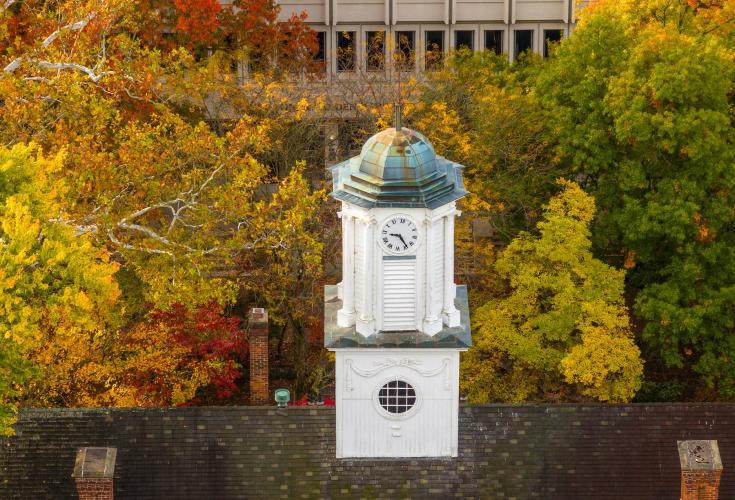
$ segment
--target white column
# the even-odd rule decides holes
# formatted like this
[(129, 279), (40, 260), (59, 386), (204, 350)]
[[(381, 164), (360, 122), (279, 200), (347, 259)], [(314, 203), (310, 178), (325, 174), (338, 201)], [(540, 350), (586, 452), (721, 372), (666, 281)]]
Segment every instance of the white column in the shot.
[(365, 221), (362, 225), (363, 235), (363, 240), (365, 247), (362, 255), (364, 272), (361, 311), (356, 323), (356, 329), (358, 333), (367, 336), (372, 335), (375, 331), (375, 325), (373, 303), (373, 296), (375, 287), (373, 253), (375, 242), (374, 230), (376, 221), (373, 219)]
[(337, 320), (338, 327), (348, 327), (355, 324), (354, 288), (354, 219), (351, 215), (342, 213), (343, 234), (342, 279), (342, 293), (343, 307), (338, 311)]
[(445, 324), (450, 327), (460, 326), (460, 312), (455, 308), (454, 301), (456, 294), (456, 289), (454, 281), (454, 213), (444, 216), (444, 289), (443, 312), (443, 319)]
[(433, 265), (436, 261), (433, 257), (435, 252), (439, 249), (442, 249), (442, 242), (437, 240), (435, 233), (437, 226), (443, 224), (443, 219), (437, 220), (426, 220), (424, 225), (426, 233), (425, 234), (424, 257), (425, 267), (424, 272), (425, 294), (424, 307), (425, 313), (422, 331), (429, 335), (433, 335), (442, 330), (442, 316), (441, 318), (443, 299), (443, 280), (439, 278), (443, 275), (443, 269), (438, 269)]

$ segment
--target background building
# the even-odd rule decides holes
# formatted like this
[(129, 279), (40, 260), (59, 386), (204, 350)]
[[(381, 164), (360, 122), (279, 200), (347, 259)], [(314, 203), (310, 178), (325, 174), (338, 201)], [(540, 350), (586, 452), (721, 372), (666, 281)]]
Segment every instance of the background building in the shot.
[(526, 49), (546, 56), (548, 41), (557, 41), (569, 35), (576, 22), (576, 0), (279, 0), (283, 20), (304, 10), (308, 15), (307, 22), (319, 33), (320, 49), (318, 57), (326, 61), (329, 75), (338, 78), (361, 69), (378, 72), (385, 70), (385, 65), (379, 63), (381, 49), (385, 55), (385, 48), (399, 45), (414, 54), (416, 68), (424, 69), (432, 64), (433, 58), (421, 56), (430, 53), (443, 53), (463, 47), (476, 51), (491, 50), (506, 54), (512, 61)]

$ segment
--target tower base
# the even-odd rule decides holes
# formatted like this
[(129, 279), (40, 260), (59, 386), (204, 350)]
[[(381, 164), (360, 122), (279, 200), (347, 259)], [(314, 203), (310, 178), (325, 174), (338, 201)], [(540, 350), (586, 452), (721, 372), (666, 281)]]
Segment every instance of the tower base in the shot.
[(336, 354), (336, 458), (379, 457), (456, 457), (458, 450), (458, 407), (459, 353), (462, 349), (429, 348), (425, 349), (381, 348), (377, 349), (332, 349)]

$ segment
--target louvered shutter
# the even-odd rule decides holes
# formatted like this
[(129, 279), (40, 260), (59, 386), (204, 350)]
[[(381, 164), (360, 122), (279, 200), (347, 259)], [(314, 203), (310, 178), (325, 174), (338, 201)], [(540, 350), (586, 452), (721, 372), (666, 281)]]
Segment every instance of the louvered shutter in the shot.
[(410, 260), (383, 260), (383, 330), (390, 331), (416, 330), (416, 259)]

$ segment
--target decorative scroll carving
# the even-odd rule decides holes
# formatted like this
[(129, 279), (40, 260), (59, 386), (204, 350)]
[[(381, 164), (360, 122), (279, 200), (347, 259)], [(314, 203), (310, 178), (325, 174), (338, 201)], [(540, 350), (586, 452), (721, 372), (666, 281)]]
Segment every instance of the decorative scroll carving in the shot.
[(374, 362), (375, 367), (367, 369), (362, 369), (355, 366), (354, 361), (348, 358), (344, 361), (347, 368), (345, 380), (345, 392), (351, 392), (354, 388), (352, 382), (352, 372), (364, 378), (371, 378), (387, 368), (396, 367), (402, 367), (411, 369), (426, 377), (433, 377), (445, 371), (444, 384), (444, 389), (449, 391), (451, 374), (449, 369), (450, 359), (444, 358), (440, 366), (434, 369), (426, 369), (421, 367), (422, 361), (416, 359), (406, 358), (397, 359), (395, 358), (387, 358), (383, 360)]

